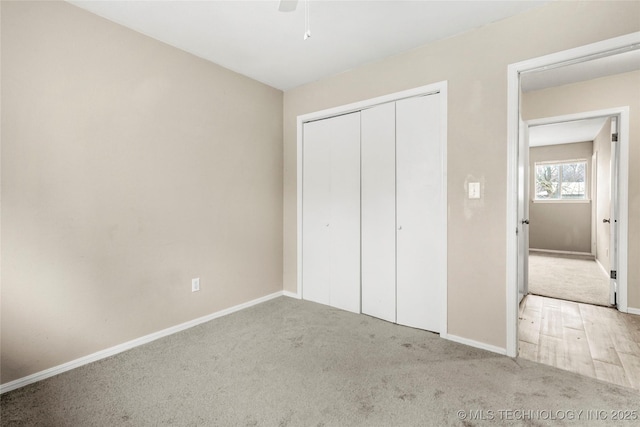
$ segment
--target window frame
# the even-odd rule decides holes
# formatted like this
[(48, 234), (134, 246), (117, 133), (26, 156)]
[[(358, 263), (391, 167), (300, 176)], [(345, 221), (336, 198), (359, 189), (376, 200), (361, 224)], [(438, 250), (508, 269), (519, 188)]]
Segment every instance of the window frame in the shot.
[[(533, 197), (530, 199), (535, 203), (590, 203), (590, 187), (591, 183), (589, 177), (589, 166), (588, 159), (582, 158), (577, 159), (559, 160), (547, 160), (534, 162), (533, 173)], [(585, 187), (584, 198), (562, 198), (562, 191), (559, 192), (560, 198), (538, 198), (536, 190), (537, 170), (537, 166), (550, 165), (558, 166), (559, 175), (558, 180), (558, 184), (562, 189), (562, 175), (563, 165), (568, 164), (575, 164), (578, 163), (584, 163), (585, 167), (584, 176)]]

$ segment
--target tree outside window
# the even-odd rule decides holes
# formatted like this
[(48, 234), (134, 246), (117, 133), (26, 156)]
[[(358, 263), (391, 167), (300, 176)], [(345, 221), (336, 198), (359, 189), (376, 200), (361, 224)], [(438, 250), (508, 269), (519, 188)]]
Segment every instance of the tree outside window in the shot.
[(586, 199), (586, 160), (578, 160), (580, 161), (535, 163), (535, 200), (582, 200)]

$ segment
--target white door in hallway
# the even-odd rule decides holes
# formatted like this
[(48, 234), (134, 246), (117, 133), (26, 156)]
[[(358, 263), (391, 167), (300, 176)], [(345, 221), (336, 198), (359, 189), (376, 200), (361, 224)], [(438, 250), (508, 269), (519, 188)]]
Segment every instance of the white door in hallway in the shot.
[(618, 198), (618, 180), (619, 174), (618, 167), (619, 149), (618, 138), (619, 134), (618, 129), (618, 117), (611, 117), (611, 142), (610, 165), (610, 187), (609, 226), (609, 248), (610, 282), (609, 303), (617, 307), (619, 302), (618, 299), (618, 280), (617, 276), (618, 272), (618, 218), (619, 214), (617, 208), (619, 203)]

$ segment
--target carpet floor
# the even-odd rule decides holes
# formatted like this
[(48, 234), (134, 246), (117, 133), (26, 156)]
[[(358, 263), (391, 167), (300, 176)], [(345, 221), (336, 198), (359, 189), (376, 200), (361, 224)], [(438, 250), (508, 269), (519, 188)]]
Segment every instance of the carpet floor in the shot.
[(609, 306), (609, 279), (597, 263), (593, 260), (588, 259), (531, 252), (529, 256), (529, 293), (555, 298), (578, 302), (605, 306)]
[(638, 411), (640, 397), (636, 391), (521, 359), (514, 359), (442, 339), (438, 335), (304, 301), (281, 297), (2, 395), (0, 399), (2, 425), (83, 426), (259, 426), (408, 426), (489, 425), (497, 422), (521, 425), (588, 425), (599, 414), (612, 424), (612, 411)]

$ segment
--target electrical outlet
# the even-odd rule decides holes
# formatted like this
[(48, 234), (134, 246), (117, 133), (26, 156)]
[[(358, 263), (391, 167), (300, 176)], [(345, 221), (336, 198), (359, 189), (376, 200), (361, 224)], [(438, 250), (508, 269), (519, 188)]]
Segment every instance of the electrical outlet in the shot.
[(193, 278), (191, 283), (192, 291), (193, 292), (199, 291), (200, 289), (200, 279), (198, 278)]

